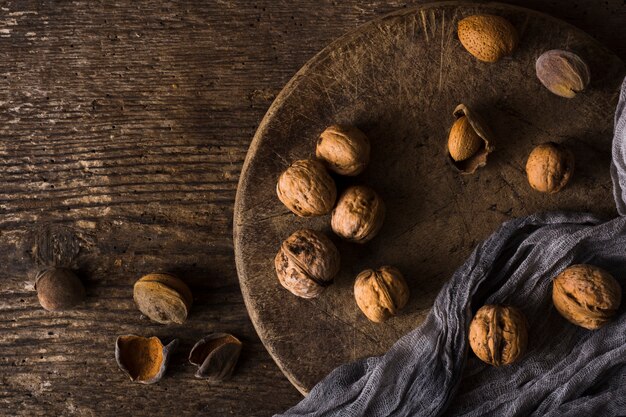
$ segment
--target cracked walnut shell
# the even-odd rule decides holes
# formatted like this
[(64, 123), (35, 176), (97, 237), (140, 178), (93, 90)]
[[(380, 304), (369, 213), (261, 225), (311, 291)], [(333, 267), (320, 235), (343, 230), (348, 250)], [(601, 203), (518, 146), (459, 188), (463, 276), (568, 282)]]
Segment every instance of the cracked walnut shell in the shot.
[(494, 366), (507, 365), (513, 363), (522, 357), (527, 347), (527, 322), (522, 312), (515, 307), (498, 305), (485, 305), (479, 309), (471, 322), (469, 330), (469, 342), (471, 348), (478, 358), (487, 363)]
[(295, 295), (304, 298), (314, 298), (320, 295), (326, 287), (330, 285), (335, 275), (340, 271), (340, 256), (336, 247), (328, 237), (321, 233), (306, 228), (295, 232), (283, 242), (275, 258), (275, 268), (280, 284)]
[(368, 138), (362, 131), (355, 127), (342, 125), (332, 125), (322, 132), (317, 142), (316, 149), (316, 157), (324, 162), (329, 169), (341, 175), (354, 176), (360, 174), (365, 168), (369, 162), (370, 156), (370, 144)]
[(331, 228), (336, 234), (345, 239), (357, 243), (365, 243), (369, 241), (378, 233), (382, 226), (385, 216), (385, 207), (384, 203), (378, 194), (371, 188), (364, 186), (352, 186), (345, 190), (340, 197), (335, 208), (332, 213), (331, 222)]
[(152, 384), (158, 382), (163, 376), (167, 368), (172, 351), (178, 346), (178, 339), (175, 339), (168, 344), (164, 346), (159, 338), (155, 337), (148, 338), (134, 335), (124, 335), (117, 338), (115, 346), (115, 357), (119, 367), (133, 381), (145, 384)]
[(405, 280), (401, 273), (397, 268), (389, 266), (384, 266), (376, 270), (368, 269), (359, 273), (355, 280), (354, 289), (355, 300), (358, 306), (368, 319), (374, 322), (380, 323), (395, 315), (407, 304), (409, 297), (409, 289)]
[(532, 188), (538, 191), (549, 193), (556, 193), (565, 187), (572, 175), (574, 170), (574, 155), (567, 147), (553, 142), (549, 142), (536, 146), (529, 156), (526, 165), (526, 172), (528, 181)]
[(612, 275), (606, 271), (593, 265), (580, 264), (571, 266), (563, 271), (554, 279), (553, 284), (552, 298), (556, 308), (562, 316), (572, 323), (590, 330), (597, 329), (608, 323), (615, 314), (621, 302), (621, 287)]
[(298, 160), (291, 164), (279, 177), (276, 189), (278, 197), (283, 204), (295, 214), (302, 217), (317, 216), (326, 214), (330, 212), (335, 204), (337, 191), (334, 181), (328, 173), (321, 162), (314, 160)]

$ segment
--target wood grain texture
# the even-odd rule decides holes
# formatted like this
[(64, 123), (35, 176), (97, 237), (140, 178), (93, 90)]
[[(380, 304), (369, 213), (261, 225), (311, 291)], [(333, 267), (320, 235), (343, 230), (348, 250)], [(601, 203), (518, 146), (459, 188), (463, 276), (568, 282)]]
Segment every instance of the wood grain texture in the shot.
[[(235, 271), (231, 224), (238, 177), (252, 136), (274, 97), (299, 68), (333, 39), (382, 14), (422, 2), (416, 1), (209, 1), (84, 1), (62, 2), (25, 0), (0, 2), (0, 264), (4, 265), (0, 282), (0, 415), (13, 416), (226, 416), (266, 416), (288, 408), (301, 398), (270, 358), (255, 333), (244, 306)], [(158, 270), (177, 272), (191, 286), (196, 299), (188, 322), (183, 326), (160, 326), (142, 319), (132, 303), (132, 283), (143, 274)], [(181, 338), (181, 344), (163, 381), (153, 386), (132, 385), (118, 369), (113, 359), (115, 336), (125, 333)], [(548, 12), (582, 28), (626, 59), (626, 34), (621, 28), (626, 15), (623, 2), (518, 0), (510, 2)], [(244, 352), (231, 382), (212, 387), (193, 378), (194, 368), (186, 363), (186, 355), (196, 340), (213, 330), (233, 332), (244, 341)], [(87, 286), (87, 301), (79, 310), (50, 314), (40, 309), (32, 283), (36, 269), (53, 261), (74, 266)]]
[[(608, 218), (615, 216), (609, 169), (614, 110), (625, 71), (621, 60), (583, 32), (547, 15), (508, 5), (445, 2), (402, 10), (370, 23), (332, 43), (310, 61), (290, 81), (271, 106), (252, 143), (242, 172), (235, 208), (235, 251), (242, 291), (253, 322), (266, 348), (299, 391), (305, 392), (335, 367), (358, 358), (382, 354), (397, 340), (424, 320), (439, 290), (479, 243), (507, 220), (541, 211), (590, 211)], [(356, 178), (335, 177), (340, 191), (350, 185), (367, 184), (379, 192), (387, 209), (383, 229), (374, 240), (364, 245), (345, 242), (333, 236), (340, 251), (342, 268), (333, 285), (315, 299), (296, 298), (279, 285), (272, 261), (282, 241), (298, 229), (309, 228), (330, 234), (330, 215), (306, 219), (294, 215), (276, 198), (276, 179), (291, 161), (314, 157), (318, 135), (331, 124), (357, 125), (370, 139), (373, 154), (368, 169)], [(382, 324), (369, 322), (354, 303), (354, 278), (361, 270), (393, 264), (403, 272), (412, 294), (402, 314)], [(493, 132), (496, 151), (488, 159), (486, 168), (466, 177), (453, 170), (446, 154), (447, 133), (455, 119), (451, 113), (462, 102), (485, 119)], [(494, 64), (480, 62), (464, 50), (455, 33), (458, 20), (474, 14), (494, 14), (506, 17), (519, 30), (520, 43), (513, 55)], [(553, 95), (535, 77), (535, 61), (544, 51), (558, 48), (574, 50), (588, 63), (594, 82), (572, 101)], [(557, 195), (542, 194), (529, 187), (524, 168), (529, 153), (536, 146), (549, 140), (567, 145), (577, 158), (573, 181)]]

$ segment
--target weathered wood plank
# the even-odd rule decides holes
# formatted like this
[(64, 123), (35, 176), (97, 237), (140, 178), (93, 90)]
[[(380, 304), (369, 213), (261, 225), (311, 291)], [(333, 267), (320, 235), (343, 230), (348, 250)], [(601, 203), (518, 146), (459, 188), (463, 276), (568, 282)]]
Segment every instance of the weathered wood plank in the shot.
[[(240, 170), (253, 134), (273, 98), (300, 67), (329, 42), (373, 18), (407, 5), (399, 1), (255, 1), (89, 1), (57, 2), (26, 0), (0, 2), (0, 264), (4, 265), (0, 286), (0, 415), (82, 415), (268, 415), (293, 405), (300, 397), (270, 359), (248, 319), (237, 282), (232, 247), (232, 209)], [(31, 280), (40, 263), (32, 245), (50, 228), (75, 236), (81, 249), (72, 262), (87, 285), (88, 296), (84, 307), (68, 313), (47, 313), (39, 308)], [(194, 289), (195, 303), (188, 324), (180, 327), (157, 326), (141, 319), (131, 301), (132, 283), (142, 274), (156, 269), (178, 272)], [(116, 335), (129, 332), (180, 337), (182, 343), (168, 374), (160, 384), (148, 387), (131, 384), (114, 364), (113, 345)], [(519, 1), (512, 2), (552, 13), (586, 30), (625, 59), (626, 35), (621, 28), (626, 15), (622, 1)], [(195, 378), (184, 357), (195, 340), (211, 330), (232, 331), (245, 341), (242, 360), (233, 380), (221, 386), (208, 386)]]

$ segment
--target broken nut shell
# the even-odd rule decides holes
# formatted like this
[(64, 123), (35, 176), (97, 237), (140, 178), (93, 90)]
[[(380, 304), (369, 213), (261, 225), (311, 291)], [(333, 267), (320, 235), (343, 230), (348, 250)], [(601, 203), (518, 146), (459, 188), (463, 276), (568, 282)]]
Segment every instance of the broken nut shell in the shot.
[(572, 98), (585, 89), (589, 83), (590, 79), (590, 73), (587, 64), (577, 55), (571, 52), (560, 50), (551, 50), (542, 54), (536, 61), (536, 74), (541, 83), (550, 91), (559, 96), (567, 98)]
[(331, 284), (335, 275), (340, 271), (340, 257), (339, 252), (331, 240), (322, 233), (308, 229), (303, 229), (295, 232), (283, 242), (275, 258), (275, 267), (278, 278), (281, 285), (295, 295), (304, 298), (314, 298), (320, 295), (326, 287)]
[(515, 307), (498, 305), (485, 305), (479, 309), (470, 324), (469, 333), (469, 339), (470, 347), (479, 359), (493, 366), (498, 366), (512, 364), (521, 358), (526, 350), (528, 338), (527, 330), (528, 326), (526, 319), (522, 312)]
[(473, 15), (463, 19), (458, 22), (458, 36), (460, 41), (467, 51), (480, 60), (486, 62), (495, 62), (506, 56), (511, 55), (517, 46), (518, 40), (518, 35), (516, 29), (509, 21), (502, 17), (493, 15)]
[(366, 243), (375, 237), (380, 230), (384, 221), (386, 211), (384, 202), (374, 190), (365, 186), (352, 186), (345, 190), (339, 198), (336, 206), (332, 213), (331, 222), (331, 229), (339, 236), (354, 243)]
[(196, 377), (206, 379), (210, 382), (218, 382), (226, 380), (231, 377), (239, 357), (242, 349), (242, 345), (241, 341), (231, 334), (223, 333), (214, 333), (205, 337), (196, 343), (192, 349), (189, 356), (189, 362), (199, 368), (195, 375)]
[(85, 296), (85, 289), (79, 278), (69, 269), (56, 267), (43, 270), (38, 273), (35, 279), (35, 287), (40, 304), (45, 310), (52, 311), (58, 311), (70, 309), (84, 300)]
[(493, 134), (481, 116), (462, 103), (455, 108), (453, 114), (457, 119), (451, 128), (448, 138), (448, 158), (454, 168), (462, 174), (473, 174), (477, 169), (486, 165), (488, 154), (492, 152), (495, 148)]
[(354, 286), (354, 294), (357, 305), (369, 320), (378, 323), (382, 322), (395, 315), (407, 304), (409, 297), (409, 289), (403, 276), (397, 268), (390, 266), (383, 266), (376, 270), (368, 269), (361, 272), (356, 278)]
[(335, 182), (329, 174), (324, 166), (320, 161), (312, 160), (298, 160), (291, 164), (279, 177), (276, 190), (278, 197), (283, 204), (295, 214), (302, 217), (317, 216), (326, 214), (330, 212), (335, 203), (337, 194)]
[(596, 266), (584, 264), (569, 266), (554, 279), (552, 295), (554, 305), (561, 315), (573, 324), (592, 330), (597, 329), (609, 322), (616, 313), (621, 303), (622, 294), (620, 285), (610, 273)]
[(139, 279), (134, 285), (133, 298), (140, 312), (152, 320), (162, 324), (169, 324), (173, 323), (180, 324), (184, 323), (187, 317), (192, 304), (193, 298), (191, 291), (187, 285), (181, 280), (173, 275), (165, 273), (151, 273)]
[(526, 172), (528, 181), (532, 188), (538, 191), (548, 193), (554, 193), (558, 192), (564, 188), (572, 176), (574, 171), (575, 161), (573, 153), (566, 146), (552, 142), (537, 145), (529, 155), (526, 165)]
[(134, 335), (124, 335), (117, 338), (115, 348), (115, 358), (121, 370), (127, 374), (132, 381), (144, 384), (152, 384), (158, 382), (164, 375), (168, 365), (171, 353), (178, 346), (178, 339), (175, 339), (168, 344), (164, 346), (158, 337), (153, 337), (148, 338)]
[(370, 144), (366, 135), (360, 130), (354, 126), (338, 125), (332, 125), (323, 131), (318, 139), (316, 147), (316, 157), (324, 162), (329, 169), (341, 175), (354, 176), (359, 174), (365, 169), (369, 162), (370, 158)]

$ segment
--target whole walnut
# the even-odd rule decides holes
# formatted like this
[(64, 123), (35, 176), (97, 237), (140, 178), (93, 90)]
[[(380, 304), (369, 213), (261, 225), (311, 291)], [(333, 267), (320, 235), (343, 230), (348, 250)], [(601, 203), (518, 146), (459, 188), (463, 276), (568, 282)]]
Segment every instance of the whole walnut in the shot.
[(529, 155), (526, 166), (527, 179), (532, 188), (540, 192), (555, 193), (563, 189), (568, 182), (572, 175), (574, 170), (574, 155), (567, 147), (553, 142), (549, 142), (536, 146)]
[(341, 175), (354, 176), (360, 174), (365, 168), (369, 162), (370, 156), (370, 144), (368, 138), (362, 131), (355, 127), (342, 125), (332, 125), (322, 132), (317, 142), (316, 151), (316, 157), (324, 162), (329, 169)]
[(58, 311), (70, 309), (83, 301), (85, 297), (85, 289), (82, 283), (72, 270), (65, 268), (56, 267), (43, 270), (38, 273), (35, 279), (35, 286), (40, 304), (45, 310), (52, 311)]
[(295, 232), (283, 242), (275, 258), (275, 268), (280, 284), (297, 296), (304, 298), (314, 298), (320, 295), (326, 287), (331, 284), (335, 275), (340, 271), (340, 256), (336, 247), (328, 237), (321, 233), (306, 228)]
[(303, 217), (323, 215), (329, 213), (335, 204), (337, 191), (334, 181), (330, 176), (321, 162), (314, 160), (298, 160), (289, 166), (279, 177), (276, 190), (279, 200), (295, 214)]
[(364, 186), (352, 186), (345, 190), (339, 198), (337, 205), (332, 213), (331, 222), (332, 230), (338, 235), (347, 240), (358, 243), (365, 243), (371, 240), (379, 231), (382, 226), (385, 215), (385, 206), (381, 198), (375, 191), (368, 187)]
[(608, 323), (615, 314), (621, 303), (621, 287), (612, 275), (606, 271), (593, 265), (580, 264), (568, 267), (554, 279), (553, 284), (552, 298), (556, 308), (562, 316), (572, 323), (590, 330), (597, 329)]
[(485, 305), (478, 310), (470, 325), (469, 332), (469, 342), (471, 348), (478, 358), (487, 363), (494, 366), (507, 365), (515, 362), (525, 353), (527, 345), (527, 322), (522, 312), (515, 307), (499, 305)]
[(354, 286), (354, 293), (357, 304), (368, 319), (374, 322), (380, 323), (397, 314), (397, 312), (407, 304), (409, 297), (409, 289), (403, 276), (397, 268), (390, 266), (383, 266), (376, 270), (368, 269), (361, 272), (356, 278)]

